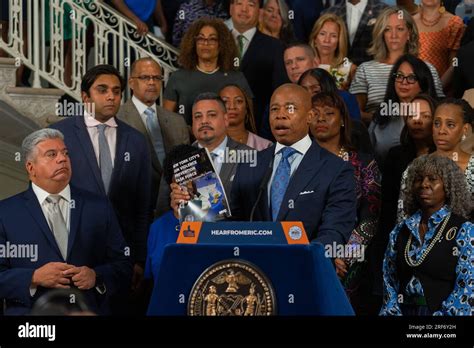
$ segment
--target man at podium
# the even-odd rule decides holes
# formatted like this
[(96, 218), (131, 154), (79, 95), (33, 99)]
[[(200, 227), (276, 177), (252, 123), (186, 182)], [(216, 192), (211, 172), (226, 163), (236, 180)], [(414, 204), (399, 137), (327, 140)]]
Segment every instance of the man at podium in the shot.
[[(258, 153), (256, 166), (250, 163), (240, 163), (233, 182), (231, 198), (231, 208), (233, 219), (243, 221), (302, 221), (310, 240), (322, 243), (324, 245), (345, 244), (354, 226), (356, 218), (356, 193), (353, 169), (350, 164), (321, 147), (308, 136), (309, 125), (315, 115), (311, 107), (311, 97), (305, 89), (295, 84), (285, 84), (274, 91), (270, 105), (270, 124), (272, 133), (276, 140), (276, 144)], [(181, 200), (189, 201), (189, 194), (173, 189), (171, 205), (175, 208)]]

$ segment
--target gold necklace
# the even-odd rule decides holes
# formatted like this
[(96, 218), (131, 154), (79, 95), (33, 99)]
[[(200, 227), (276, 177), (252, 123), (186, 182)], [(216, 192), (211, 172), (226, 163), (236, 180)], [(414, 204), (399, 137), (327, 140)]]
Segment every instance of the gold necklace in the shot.
[(437, 19), (433, 20), (429, 20), (424, 18), (423, 15), (423, 10), (420, 10), (420, 19), (424, 25), (428, 27), (432, 27), (436, 25), (440, 20), (441, 19), (443, 14), (441, 12), (439, 15)]
[(342, 145), (337, 155), (341, 158), (345, 160), (348, 160), (348, 154), (346, 150)]
[(405, 255), (405, 260), (409, 266), (414, 267), (421, 265), (431, 250), (435, 245), (436, 243), (441, 237), (449, 219), (451, 215), (451, 213), (449, 213), (445, 218), (443, 223), (441, 227), (438, 232), (429, 245), (422, 254), (419, 260), (417, 261), (413, 261), (409, 256), (409, 251), (411, 246), (412, 240), (412, 234), (410, 234), (405, 250), (404, 257)]

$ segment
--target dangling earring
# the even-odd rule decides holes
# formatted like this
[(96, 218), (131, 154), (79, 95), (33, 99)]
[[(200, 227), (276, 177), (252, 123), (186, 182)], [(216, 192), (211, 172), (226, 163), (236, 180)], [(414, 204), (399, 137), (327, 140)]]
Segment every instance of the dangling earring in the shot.
[(466, 137), (466, 133), (465, 135), (464, 133), (461, 139), (461, 141), (465, 141)]
[(444, 8), (444, 3), (445, 2), (441, 1), (441, 5), (439, 9), (438, 10), (438, 11), (441, 15), (445, 13), (446, 11), (445, 6)]

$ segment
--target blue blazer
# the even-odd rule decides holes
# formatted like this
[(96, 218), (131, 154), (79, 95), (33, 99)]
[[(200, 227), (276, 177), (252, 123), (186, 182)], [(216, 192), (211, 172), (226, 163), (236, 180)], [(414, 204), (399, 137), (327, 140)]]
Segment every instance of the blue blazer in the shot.
[[(138, 131), (116, 118), (117, 126), (117, 140), (114, 167), (108, 197), (114, 208), (122, 231), (126, 240), (130, 244), (132, 253), (132, 260), (141, 262), (145, 262), (148, 227), (151, 220), (152, 208), (150, 200), (151, 188), (151, 162), (149, 149), (144, 136)], [(97, 160), (83, 116), (78, 116), (65, 119), (51, 126), (64, 134), (66, 145), (68, 149), (72, 167), (72, 173), (71, 184), (81, 189), (106, 196), (106, 194)]]
[[(314, 240), (323, 244), (345, 243), (350, 235), (356, 221), (356, 188), (353, 169), (351, 165), (321, 147), (314, 141), (291, 178), (282, 202), (293, 202), (293, 208), (289, 209), (290, 204), (282, 204), (277, 221), (302, 221), (310, 240)], [(232, 192), (231, 205), (232, 215), (239, 220), (249, 220), (252, 208), (255, 204), (262, 180), (267, 172), (272, 171), (275, 145), (257, 153), (257, 166), (253, 168), (247, 163), (240, 164), (235, 175)], [(263, 185), (263, 192), (256, 209), (253, 221), (272, 221), (268, 198), (268, 192), (267, 185)]]
[(50, 262), (65, 262), (78, 266), (87, 266), (95, 271), (98, 277), (101, 277), (106, 287), (106, 292), (101, 296), (95, 288), (83, 292), (92, 310), (102, 314), (109, 314), (108, 299), (112, 296), (129, 288), (132, 274), (132, 264), (129, 257), (124, 252), (126, 245), (115, 215), (109, 202), (104, 198), (94, 194), (71, 187), (71, 197), (73, 204), (70, 213), (70, 230), (66, 261), (62, 256), (53, 234), (42, 211), (36, 195), (30, 186), (28, 190), (4, 200), (0, 202), (0, 245), (21, 245), (28, 244), (37, 246), (37, 259), (0, 256), (0, 298), (6, 299), (7, 306), (5, 315), (19, 315), (28, 314), (35, 301), (49, 289), (38, 287), (35, 295), (31, 297), (29, 289), (34, 270)]

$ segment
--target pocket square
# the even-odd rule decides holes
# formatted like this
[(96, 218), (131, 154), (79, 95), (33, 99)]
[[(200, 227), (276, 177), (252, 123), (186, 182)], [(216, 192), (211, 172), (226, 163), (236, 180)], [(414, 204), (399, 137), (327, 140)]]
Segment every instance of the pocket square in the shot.
[(299, 193), (299, 195), (304, 195), (314, 193), (314, 190), (310, 190), (312, 191), (304, 191)]

